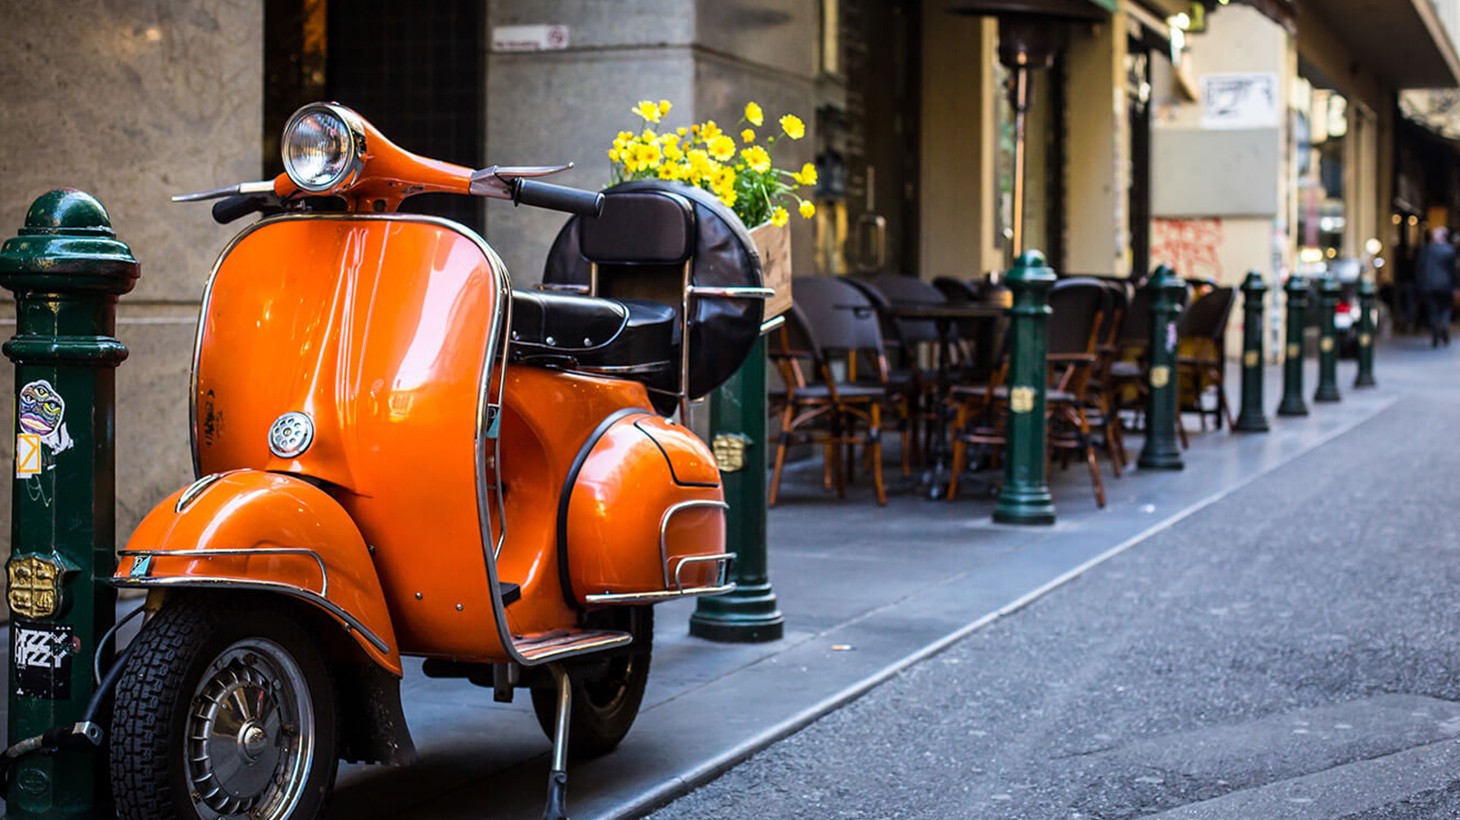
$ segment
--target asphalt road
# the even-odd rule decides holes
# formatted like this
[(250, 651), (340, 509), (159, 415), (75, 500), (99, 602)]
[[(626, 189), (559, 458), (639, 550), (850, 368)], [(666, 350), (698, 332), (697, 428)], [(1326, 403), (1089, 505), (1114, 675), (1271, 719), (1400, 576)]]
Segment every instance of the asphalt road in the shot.
[[(1434, 384), (1416, 389), (1382, 414), (1116, 557), (1009, 618), (1001, 619), (654, 814), (654, 818), (1127, 818), (1460, 818), (1460, 596), (1460, 437), (1455, 430), (1460, 389)], [(1433, 374), (1460, 385), (1452, 363)]]

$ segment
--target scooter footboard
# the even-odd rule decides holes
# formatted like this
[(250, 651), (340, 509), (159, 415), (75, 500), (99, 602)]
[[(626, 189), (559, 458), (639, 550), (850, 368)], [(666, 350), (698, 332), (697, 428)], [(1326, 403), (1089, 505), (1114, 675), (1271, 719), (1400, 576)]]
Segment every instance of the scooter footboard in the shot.
[(123, 551), (112, 584), (121, 588), (165, 589), (176, 588), (245, 590), (275, 593), (307, 602), (337, 621), (373, 660), (399, 677), (402, 673), (399, 651), (377, 574), (358, 528), (334, 499), (311, 484), (291, 476), (254, 470), (241, 470), (207, 476), (164, 500), (140, 523)]
[(586, 605), (642, 604), (694, 595), (721, 594), (735, 588), (728, 578), (734, 554), (724, 551), (727, 508), (712, 452), (688, 430), (656, 415), (645, 413), (621, 417), (585, 446), (586, 452), (563, 500), (560, 543), (565, 582), (575, 600)]

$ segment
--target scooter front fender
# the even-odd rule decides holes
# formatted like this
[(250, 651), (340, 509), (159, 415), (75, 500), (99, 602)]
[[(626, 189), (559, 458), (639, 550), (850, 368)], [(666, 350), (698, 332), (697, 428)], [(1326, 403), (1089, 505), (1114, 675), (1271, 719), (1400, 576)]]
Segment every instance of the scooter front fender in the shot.
[(209, 475), (168, 497), (141, 521), (122, 553), (113, 584), (122, 588), (207, 588), (244, 589), (277, 593), (300, 599), (328, 614), (348, 632), (371, 659), (399, 677), (402, 671), (399, 649), (378, 576), (358, 527), (334, 498), (308, 482), (289, 475), (253, 470), (240, 470)]

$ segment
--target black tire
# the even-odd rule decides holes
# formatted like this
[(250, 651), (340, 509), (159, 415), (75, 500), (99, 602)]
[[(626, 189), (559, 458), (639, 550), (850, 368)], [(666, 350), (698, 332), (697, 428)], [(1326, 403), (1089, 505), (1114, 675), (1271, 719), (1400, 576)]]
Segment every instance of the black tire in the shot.
[[(647, 682), (652, 654), (653, 610), (650, 606), (602, 610), (589, 615), (588, 625), (593, 628), (618, 629), (631, 632), (635, 639), (626, 651), (601, 659), (590, 658), (569, 667), (573, 682), (569, 729), (569, 755), (579, 759), (597, 757), (612, 751), (628, 733), (639, 711)], [(556, 719), (556, 690), (551, 687), (531, 689), (532, 704), (540, 726), (549, 739), (553, 739)]]
[[(110, 771), (119, 820), (211, 820), (221, 815), (252, 811), (269, 820), (306, 820), (320, 815), (336, 776), (337, 720), (334, 691), (326, 664), (307, 633), (278, 600), (194, 596), (173, 598), (143, 626), (117, 688), (110, 743)], [(191, 746), (199, 759), (192, 762), (184, 740), (189, 728), (201, 739)], [(239, 740), (228, 746), (228, 733), (235, 723)], [(259, 704), (257, 716), (248, 711), (250, 698)], [(207, 789), (210, 782), (224, 788)]]

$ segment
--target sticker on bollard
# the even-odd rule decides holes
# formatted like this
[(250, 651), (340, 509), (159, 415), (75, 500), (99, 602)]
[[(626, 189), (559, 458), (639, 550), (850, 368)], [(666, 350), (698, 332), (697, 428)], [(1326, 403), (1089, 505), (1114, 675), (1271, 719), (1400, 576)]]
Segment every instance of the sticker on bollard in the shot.
[(11, 653), (13, 671), (11, 685), (16, 695), (54, 700), (65, 700), (71, 697), (71, 670), (73, 657), (80, 651), (80, 641), (70, 624), (46, 624), (17, 621), (12, 628)]

